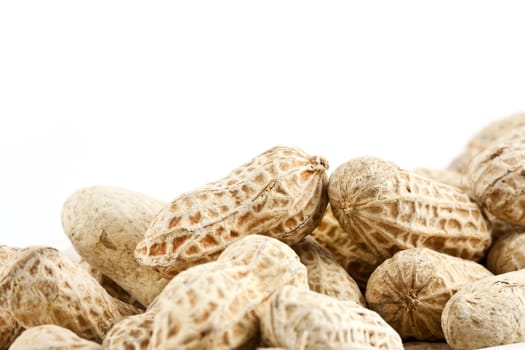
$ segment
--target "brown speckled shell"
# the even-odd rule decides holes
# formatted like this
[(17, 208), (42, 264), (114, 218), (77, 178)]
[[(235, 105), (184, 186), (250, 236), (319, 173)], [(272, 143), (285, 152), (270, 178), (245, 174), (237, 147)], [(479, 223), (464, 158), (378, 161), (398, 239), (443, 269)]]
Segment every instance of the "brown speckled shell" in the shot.
[(103, 346), (104, 350), (147, 350), (149, 345), (153, 329), (153, 325), (155, 313), (151, 312), (144, 313), (127, 317), (114, 325), (106, 335), (103, 342)]
[(299, 257), (302, 263), (306, 266), (308, 274), (308, 283), (311, 290), (323, 294), (334, 297), (340, 300), (349, 300), (366, 307), (366, 302), (357, 284), (341, 265), (340, 266), (330, 252), (321, 246), (311, 237), (306, 237), (302, 241), (292, 246), (292, 247)]
[(290, 286), (285, 286), (274, 294), (265, 305), (261, 320), (261, 330), (264, 342), (269, 345), (289, 349), (317, 350), (364, 349), (403, 350), (403, 345), (399, 336), (378, 314), (351, 301), (341, 301), (334, 298), (311, 291)]
[(352, 241), (361, 247), (361, 267), (371, 273), (380, 263), (400, 250), (418, 247), (425, 247), (470, 260), (480, 260), (491, 243), (489, 226), (478, 205), (469, 198), (467, 194), (459, 189), (401, 169), (393, 163), (371, 157), (355, 158), (339, 167), (331, 175), (329, 185), (330, 205), (335, 216)]
[(114, 281), (143, 305), (147, 306), (160, 292), (169, 281), (160, 273), (153, 268), (139, 265), (134, 257), (134, 251), (137, 244), (143, 237), (148, 226), (155, 216), (167, 204), (139, 193), (119, 188), (103, 186), (94, 186), (78, 190), (68, 198), (64, 204), (62, 211), (62, 224), (64, 231), (72, 243), (79, 255), (93, 267)]
[(501, 274), (525, 268), (525, 231), (509, 233), (497, 239), (491, 248), (487, 256), (487, 267), (496, 274)]
[(425, 248), (415, 248), (398, 252), (391, 258), (384, 261), (370, 276), (365, 294), (369, 307), (380, 314), (400, 335), (404, 339), (412, 337), (421, 340), (434, 340), (443, 338), (441, 327), (441, 313), (450, 297), (462, 287), (480, 279), (491, 276), (491, 272), (478, 263), (454, 257)]
[[(7, 299), (0, 297), (0, 349), (7, 349), (12, 342), (22, 330), (22, 326), (17, 322), (9, 312), (8, 308)], [(0, 275), (2, 275), (2, 269), (9, 266), (8, 259), (12, 258), (20, 249), (0, 245)]]
[(482, 279), (463, 287), (447, 302), (442, 315), (442, 327), (447, 343), (454, 349), (476, 349), (520, 342), (525, 342), (525, 282), (525, 270), (520, 270)]
[(3, 269), (0, 278), (0, 296), (7, 304), (10, 313), (23, 327), (27, 328), (47, 324), (55, 324), (71, 330), (81, 337), (100, 342), (109, 328), (124, 316), (139, 312), (135, 308), (111, 297), (89, 273), (68, 259), (63, 257), (56, 249), (44, 247), (31, 247), (21, 250), (10, 262), (10, 266)]
[(82, 338), (77, 335), (68, 329), (54, 325), (40, 325), (42, 326), (33, 327), (26, 330), (19, 336), (9, 349), (10, 350), (64, 350), (68, 349), (83, 350), (102, 350), (102, 346), (94, 342)]
[(470, 187), (470, 195), (483, 206), (485, 210), (497, 219), (515, 225), (525, 225), (525, 192), (521, 189), (525, 188), (525, 136), (523, 142), (507, 143), (499, 143), (487, 149), (476, 156), (472, 161), (466, 172), (466, 179)]
[(295, 148), (279, 146), (267, 151), (242, 166), (223, 179), (178, 197), (157, 216), (148, 228), (144, 239), (137, 245), (135, 256), (142, 265), (161, 266), (168, 272), (172, 271), (176, 272), (195, 264), (213, 260), (229, 244), (246, 235), (259, 233), (276, 238), (290, 244), (297, 242), (312, 231), (320, 222), (328, 201), (326, 191), (327, 179), (326, 170), (328, 166), (326, 160), (320, 157), (313, 157)]

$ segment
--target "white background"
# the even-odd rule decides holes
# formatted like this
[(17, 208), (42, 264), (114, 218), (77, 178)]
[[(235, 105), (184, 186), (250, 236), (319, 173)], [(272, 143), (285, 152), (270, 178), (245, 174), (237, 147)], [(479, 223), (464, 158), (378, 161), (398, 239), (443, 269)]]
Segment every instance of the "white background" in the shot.
[(61, 203), (77, 188), (99, 184), (123, 187), (166, 200), (224, 176), (241, 164), (276, 144), (294, 145), (329, 159), (332, 170), (347, 159), (363, 155), (372, 155), (391, 160), (407, 168), (418, 166), (445, 167), (460, 152), (470, 136), (490, 121), (525, 109), (525, 23), (519, 1), (431, 2), (246, 1), (182, 2), (144, 1), (103, 1), (2, 1), (0, 9), (0, 243), (14, 245), (46, 244), (61, 247), (68, 245), (60, 224)]

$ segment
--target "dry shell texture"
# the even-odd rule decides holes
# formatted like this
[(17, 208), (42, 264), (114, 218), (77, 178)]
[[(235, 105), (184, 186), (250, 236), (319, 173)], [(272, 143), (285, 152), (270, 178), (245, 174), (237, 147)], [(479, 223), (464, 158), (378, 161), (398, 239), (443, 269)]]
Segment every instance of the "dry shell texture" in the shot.
[(27, 328), (47, 324), (55, 324), (69, 329), (84, 338), (100, 342), (109, 328), (124, 316), (137, 313), (136, 309), (110, 296), (89, 273), (68, 259), (63, 257), (56, 249), (43, 247), (31, 247), (21, 251), (16, 255), (16, 259), (12, 259), (9, 267), (5, 268), (0, 276), (0, 294), (7, 304), (10, 313), (23, 327)]
[(470, 195), (483, 206), (487, 212), (496, 218), (505, 222), (515, 225), (525, 225), (525, 191), (522, 190), (525, 188), (525, 142), (513, 143), (500, 143), (485, 150), (473, 159), (466, 173), (466, 178), (470, 186)]
[(445, 343), (429, 342), (406, 342), (408, 343), (404, 343), (404, 349), (407, 350), (448, 350), (452, 349)]
[(123, 189), (111, 187), (96, 186), (79, 190), (70, 196), (64, 204), (62, 211), (62, 224), (64, 231), (80, 256), (92, 266), (114, 281), (146, 307), (157, 296), (169, 280), (163, 277), (159, 272), (152, 268), (139, 265), (134, 257), (134, 251), (137, 244), (143, 237), (148, 226), (158, 212), (164, 207), (165, 203), (141, 194)]
[[(22, 329), (21, 325), (15, 320), (9, 312), (8, 308), (7, 299), (0, 297), (0, 349), (7, 349), (11, 343), (21, 331)], [(8, 259), (12, 258), (18, 251), (18, 249), (12, 248), (6, 246), (0, 245), (0, 277), (2, 274), (2, 269), (9, 265)]]
[(141, 264), (164, 267), (168, 271), (178, 271), (194, 264), (212, 260), (229, 244), (245, 235), (258, 233), (277, 238), (287, 243), (292, 244), (300, 240), (317, 226), (321, 219), (328, 201), (326, 192), (327, 178), (326, 172), (328, 165), (326, 160), (317, 156), (313, 157), (295, 148), (278, 146), (263, 153), (234, 171), (225, 178), (178, 197), (158, 215), (147, 229), (146, 236), (137, 246), (135, 254)]
[(517, 131), (525, 127), (525, 114), (516, 114), (495, 121), (486, 126), (471, 138), (466, 147), (463, 153), (458, 156), (452, 163), (449, 168), (464, 174), (474, 157), (485, 150), (489, 147), (503, 138), (510, 138), (515, 139), (519, 137)]
[(397, 251), (417, 247), (425, 247), (470, 260), (479, 260), (491, 243), (491, 239), (489, 227), (478, 205), (459, 189), (401, 169), (393, 163), (371, 157), (364, 157), (354, 159), (338, 167), (330, 177), (329, 188), (330, 204), (336, 218), (355, 244), (359, 243), (361, 247), (362, 269), (371, 273), (381, 262), (390, 257)]
[(490, 249), (487, 258), (487, 267), (496, 274), (500, 274), (525, 268), (525, 231), (523, 232), (509, 233), (499, 238)]
[(363, 306), (366, 306), (365, 300), (356, 282), (349, 275), (341, 265), (339, 265), (330, 252), (325, 249), (311, 237), (305, 237), (304, 240), (292, 246), (292, 247), (299, 257), (302, 263), (306, 266), (308, 275), (308, 283), (311, 290), (316, 292), (334, 297), (340, 300), (351, 300)]
[(446, 305), (442, 315), (442, 328), (447, 342), (451, 348), (466, 350), (521, 342), (525, 341), (525, 287), (525, 269), (486, 278), (464, 287), (451, 298)]
[(462, 287), (480, 279), (491, 276), (493, 274), (480, 264), (423, 248), (416, 248), (398, 252), (391, 258), (384, 261), (371, 275), (366, 290), (366, 299), (370, 308), (380, 314), (400, 335), (404, 339), (412, 337), (421, 340), (443, 339), (443, 334), (441, 328), (441, 313), (450, 297)]
[(146, 313), (130, 316), (115, 324), (106, 335), (102, 345), (105, 350), (147, 350), (149, 345), (153, 329), (153, 325), (155, 313), (151, 312), (146, 312)]
[(311, 236), (322, 246), (331, 252), (340, 265), (344, 267), (363, 290), (366, 286), (366, 282), (371, 271), (369, 265), (362, 259), (366, 251), (366, 246), (363, 242), (351, 240), (350, 235), (343, 230), (334, 215), (329, 205), (319, 226), (312, 232)]
[(64, 350), (68, 349), (81, 350), (103, 350), (102, 346), (94, 342), (83, 339), (68, 329), (53, 325), (42, 325), (25, 330), (16, 340), (8, 350)]
[(351, 301), (341, 301), (334, 298), (311, 291), (288, 286), (276, 292), (265, 305), (261, 321), (261, 329), (264, 342), (269, 345), (293, 349), (315, 350), (320, 349), (326, 350), (353, 349), (380, 349), (384, 350), (395, 349), (403, 350), (401, 338), (378, 314)]
[(466, 186), (463, 183), (463, 177), (460, 173), (453, 170), (446, 169), (442, 169), (424, 168), (420, 167), (413, 170), (413, 172), (420, 175), (442, 183), (465, 190), (466, 190)]

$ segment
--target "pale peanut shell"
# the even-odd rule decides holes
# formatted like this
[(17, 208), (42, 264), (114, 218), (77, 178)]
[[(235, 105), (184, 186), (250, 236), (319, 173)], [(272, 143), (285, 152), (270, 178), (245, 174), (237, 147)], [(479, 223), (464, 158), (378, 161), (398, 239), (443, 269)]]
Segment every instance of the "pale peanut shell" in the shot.
[(102, 350), (103, 348), (100, 344), (84, 339), (80, 337), (68, 329), (54, 325), (43, 325), (31, 328), (24, 331), (15, 341), (8, 350), (64, 350), (68, 349), (83, 350)]
[(334, 298), (314, 292), (290, 286), (285, 286), (275, 293), (265, 305), (261, 319), (261, 330), (264, 343), (273, 346), (291, 349), (318, 350), (359, 349), (367, 350), (378, 349), (388, 350), (393, 349), (399, 350), (403, 349), (401, 338), (378, 314), (351, 301), (341, 301)]
[(414, 169), (413, 168), (413, 172), (420, 175), (442, 183), (455, 187), (462, 189), (463, 191), (467, 191), (467, 187), (464, 183), (462, 174), (456, 171), (447, 169), (440, 169), (419, 167)]
[(0, 296), (7, 304), (10, 313), (23, 327), (27, 328), (47, 324), (55, 324), (71, 330), (83, 338), (100, 342), (109, 328), (124, 316), (137, 313), (137, 309), (110, 296), (89, 273), (68, 259), (64, 257), (55, 248), (39, 247), (32, 247), (21, 250), (14, 259), (10, 259), (10, 267), (4, 268), (0, 276)]
[(106, 335), (102, 344), (104, 349), (105, 350), (147, 350), (149, 345), (153, 329), (153, 324), (156, 313), (150, 312), (145, 313), (131, 316), (125, 318), (113, 326)]
[(446, 343), (430, 342), (408, 342), (403, 344), (404, 346), (404, 350), (451, 350), (451, 349)]
[(400, 335), (404, 339), (414, 338), (420, 340), (435, 340), (444, 338), (441, 328), (441, 314), (448, 300), (462, 287), (480, 279), (491, 276), (493, 274), (480, 264), (434, 251), (426, 248), (414, 248), (400, 251), (377, 267), (368, 280), (365, 296), (369, 307), (380, 314)]
[[(22, 330), (22, 326), (16, 321), (10, 313), (8, 309), (8, 305), (6, 299), (0, 297), (0, 349), (7, 349), (12, 342)], [(0, 244), (0, 276), (3, 268), (9, 265), (8, 259), (12, 258), (19, 250), (19, 249), (6, 246)]]
[(300, 150), (291, 147), (277, 146), (263, 153), (234, 171), (225, 178), (179, 196), (160, 212), (148, 228), (144, 239), (137, 245), (135, 256), (141, 264), (162, 267), (168, 273), (172, 271), (176, 272), (195, 264), (213, 260), (229, 244), (248, 234), (262, 234), (277, 238), (291, 244), (298, 241), (311, 232), (320, 222), (328, 201), (326, 190), (327, 180), (326, 171), (328, 164), (323, 158), (310, 156)]
[(525, 269), (485, 278), (463, 287), (447, 302), (442, 315), (442, 327), (447, 343), (454, 349), (477, 349), (485, 347), (516, 343), (525, 341), (525, 287)]
[(509, 233), (497, 239), (491, 248), (487, 256), (487, 267), (496, 274), (500, 274), (525, 268), (525, 231)]
[(334, 297), (340, 300), (349, 300), (366, 307), (366, 302), (357, 284), (341, 265), (340, 266), (330, 252), (324, 248), (311, 237), (306, 237), (301, 241), (292, 246), (292, 247), (299, 257), (301, 262), (307, 267), (308, 279), (308, 283), (311, 290), (323, 294)]
[(470, 260), (480, 260), (491, 243), (489, 226), (478, 205), (470, 199), (466, 193), (457, 188), (418, 175), (400, 168), (393, 163), (371, 157), (355, 158), (339, 167), (331, 175), (329, 185), (330, 205), (335, 216), (354, 244), (359, 242), (362, 265), (362, 269), (367, 269), (369, 274), (383, 261), (399, 250), (417, 247), (425, 247)]
[(147, 306), (160, 292), (169, 280), (153, 268), (139, 265), (134, 258), (134, 251), (137, 244), (143, 237), (146, 229), (157, 213), (164, 207), (165, 203), (142, 194), (114, 187), (96, 186), (82, 189), (71, 195), (64, 204), (62, 211), (62, 224), (64, 231), (72, 243), (79, 255), (93, 267), (114, 281), (143, 305)]

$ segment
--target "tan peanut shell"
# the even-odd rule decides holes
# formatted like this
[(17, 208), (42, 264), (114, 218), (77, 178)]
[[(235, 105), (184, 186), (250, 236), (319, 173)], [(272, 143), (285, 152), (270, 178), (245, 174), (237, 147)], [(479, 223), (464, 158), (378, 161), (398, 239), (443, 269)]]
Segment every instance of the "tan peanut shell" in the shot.
[(363, 266), (370, 273), (383, 261), (399, 250), (417, 247), (427, 247), (441, 252), (471, 260), (480, 260), (491, 243), (491, 239), (489, 227), (478, 205), (474, 202), (461, 190), (402, 169), (390, 162), (371, 157), (360, 157), (352, 160), (340, 166), (332, 173), (329, 183), (329, 195), (331, 208), (335, 216), (352, 241), (360, 243)]
[(525, 185), (525, 142), (516, 142), (512, 143), (499, 143), (487, 149), (479, 154), (472, 160), (470, 165), (466, 172), (466, 180), (470, 186), (470, 195), (484, 207), (486, 211), (496, 218), (505, 222), (515, 225), (525, 225), (525, 194), (522, 190)]
[[(4, 298), (0, 297), (0, 350), (7, 349), (12, 342), (22, 330), (22, 326), (15, 320), (8, 310), (8, 306), (7, 302)], [(18, 251), (19, 249), (6, 246), (0, 244), (0, 277), (2, 274), (2, 269), (9, 265), (8, 259), (12, 258)]]
[(89, 273), (68, 259), (63, 257), (56, 249), (44, 247), (30, 247), (20, 251), (15, 258), (10, 260), (10, 266), (4, 268), (0, 277), (0, 298), (7, 303), (10, 314), (25, 328), (33, 327), (46, 324), (55, 324), (71, 330), (81, 337), (98, 342), (102, 340), (107, 330), (124, 316), (137, 313), (137, 309), (110, 296)]
[(525, 231), (517, 232), (507, 234), (497, 239), (491, 248), (487, 256), (487, 267), (496, 274), (501, 274), (525, 268)]
[(445, 305), (452, 295), (464, 286), (483, 278), (491, 276), (493, 274), (480, 264), (434, 251), (426, 248), (414, 248), (400, 251), (377, 267), (368, 280), (365, 296), (369, 307), (376, 312), (398, 332), (403, 339), (414, 338), (420, 340), (430, 340), (443, 339), (443, 333), (441, 329), (441, 314)]
[(442, 327), (447, 343), (454, 349), (476, 349), (525, 341), (525, 287), (525, 269), (515, 271), (482, 279), (462, 288), (447, 302), (442, 315)]
[(365, 253), (367, 249), (363, 242), (351, 240), (350, 235), (343, 230), (334, 215), (329, 204), (320, 224), (314, 230), (311, 235), (319, 244), (331, 252), (340, 265), (343, 266), (350, 275), (358, 284), (360, 288), (364, 289), (369, 275), (371, 271), (366, 259)]
[(134, 251), (137, 244), (143, 237), (146, 229), (157, 213), (164, 207), (165, 203), (149, 197), (142, 194), (118, 188), (101, 186), (95, 186), (82, 189), (71, 195), (64, 204), (62, 211), (62, 224), (64, 231), (80, 256), (92, 266), (115, 282), (143, 305), (147, 306), (160, 292), (169, 280), (153, 268), (139, 265), (134, 257)]
[(462, 179), (462, 174), (453, 170), (447, 169), (439, 169), (419, 167), (414, 169), (413, 168), (413, 172), (417, 174), (434, 180), (466, 191), (466, 187)]
[(503, 138), (508, 138), (509, 136), (516, 140), (516, 130), (521, 129), (525, 126), (525, 113), (520, 113), (499, 119), (487, 125), (475, 134), (468, 142), (463, 153), (456, 157), (449, 167), (449, 169), (457, 171), (460, 173), (465, 173), (473, 158)]
[(112, 327), (106, 335), (102, 344), (104, 349), (105, 350), (147, 350), (149, 345), (153, 329), (153, 325), (155, 313), (151, 312), (147, 312), (145, 313), (126, 317)]
[(311, 232), (321, 220), (328, 201), (326, 192), (327, 178), (326, 172), (328, 165), (326, 160), (317, 156), (313, 157), (296, 148), (281, 146), (277, 146), (263, 153), (242, 166), (223, 179), (206, 185), (196, 190), (180, 195), (161, 211), (148, 228), (144, 239), (137, 245), (135, 256), (141, 264), (163, 267), (168, 274), (171, 270), (178, 271), (194, 264), (212, 260), (229, 244), (245, 235), (258, 233), (277, 238), (289, 244), (295, 243)]
[(387, 350), (394, 349), (399, 350), (403, 349), (401, 338), (378, 314), (351, 301), (341, 301), (334, 298), (311, 291), (290, 286), (286, 286), (277, 291), (265, 305), (261, 318), (261, 330), (264, 343), (273, 346), (294, 349), (314, 350), (321, 349), (327, 350), (352, 349), (380, 349)]
[(301, 241), (292, 246), (292, 247), (299, 257), (301, 262), (307, 267), (308, 279), (308, 283), (311, 290), (323, 294), (334, 297), (340, 300), (349, 300), (366, 307), (366, 302), (357, 284), (341, 265), (340, 266), (330, 252), (322, 247), (312, 237), (306, 237)]
[(18, 337), (9, 349), (10, 350), (64, 350), (68, 349), (81, 350), (103, 350), (102, 346), (99, 344), (82, 338), (77, 335), (68, 329), (54, 325), (40, 325), (42, 326), (33, 327), (26, 330)]
[(408, 342), (403, 344), (405, 350), (450, 350), (451, 348), (446, 343), (432, 342), (419, 342), (415, 341), (413, 342)]

